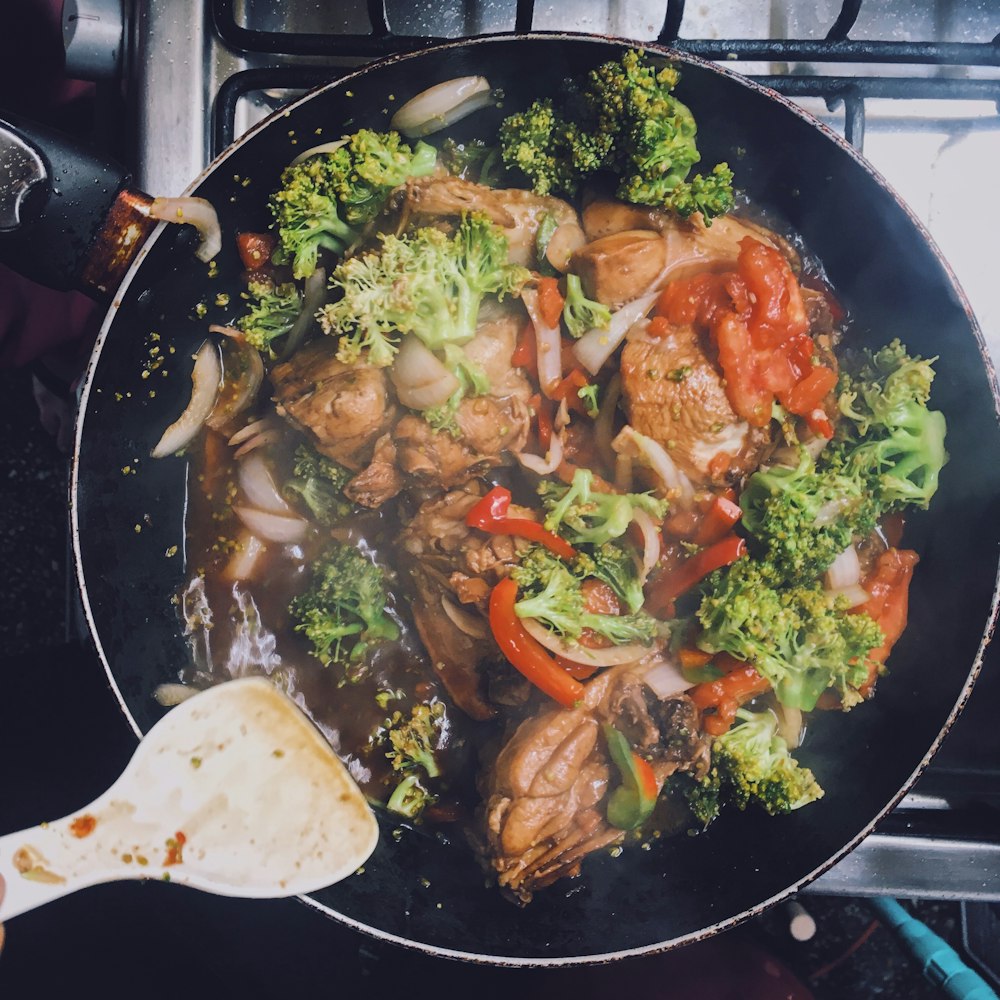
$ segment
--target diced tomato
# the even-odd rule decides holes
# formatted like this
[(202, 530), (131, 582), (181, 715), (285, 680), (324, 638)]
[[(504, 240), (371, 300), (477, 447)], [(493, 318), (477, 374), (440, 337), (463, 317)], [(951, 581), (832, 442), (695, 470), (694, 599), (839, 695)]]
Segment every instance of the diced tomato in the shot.
[(710, 735), (720, 735), (728, 730), (734, 721), (737, 709), (746, 702), (770, 690), (770, 684), (752, 665), (740, 663), (738, 667), (716, 680), (703, 683), (689, 689), (688, 694), (697, 707), (704, 713), (712, 709), (714, 714), (703, 714), (701, 727)]
[(751, 305), (748, 326), (755, 348), (776, 348), (792, 337), (805, 332), (808, 328), (808, 320), (798, 283), (785, 257), (778, 250), (748, 236), (741, 241), (737, 269), (748, 290)]
[(258, 271), (270, 264), (271, 256), (277, 245), (277, 239), (273, 234), (249, 233), (238, 233), (236, 238), (238, 251), (244, 267), (248, 272)]
[(800, 381), (796, 384), (782, 400), (782, 404), (792, 413), (803, 416), (820, 407), (823, 400), (837, 384), (837, 376), (830, 368), (823, 366), (816, 366)]
[(671, 328), (669, 320), (665, 316), (657, 315), (652, 318), (647, 325), (645, 333), (648, 337), (654, 339), (661, 339), (669, 333)]
[(588, 578), (581, 584), (581, 590), (584, 601), (584, 611), (588, 613), (611, 615), (619, 615), (621, 611), (621, 606), (617, 596), (612, 588), (606, 583), (595, 578)]

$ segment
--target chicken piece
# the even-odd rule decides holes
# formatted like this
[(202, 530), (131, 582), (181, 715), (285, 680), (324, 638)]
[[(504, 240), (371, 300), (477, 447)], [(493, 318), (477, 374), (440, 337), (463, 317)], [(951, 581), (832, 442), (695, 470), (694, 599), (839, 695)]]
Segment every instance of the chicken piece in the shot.
[[(487, 678), (482, 668), (484, 661), (497, 654), (485, 614), (491, 588), (517, 564), (519, 542), (510, 536), (494, 536), (474, 531), (465, 524), (465, 515), (481, 497), (476, 489), (453, 490), (444, 496), (424, 503), (399, 537), (404, 572), (409, 574), (418, 595), (411, 607), (416, 626), (437, 675), (459, 708), (474, 719), (489, 719), (495, 712), (487, 696)], [(444, 602), (450, 602), (454, 610), (449, 614)], [(465, 630), (456, 621), (466, 622)]]
[(620, 366), (624, 407), (633, 430), (652, 438), (665, 447), (679, 468), (696, 485), (734, 483), (750, 473), (759, 465), (771, 444), (770, 427), (756, 428), (739, 418), (730, 405), (720, 370), (707, 355), (702, 337), (691, 327), (676, 327), (658, 341), (631, 340), (623, 349)]
[(274, 366), (271, 375), (277, 412), (299, 429), (308, 434), (317, 450), (353, 470), (360, 470), (371, 459), (376, 441), (391, 428), (398, 411), (391, 394), (385, 370), (361, 364), (346, 365), (336, 359), (336, 344), (325, 337), (298, 350), (290, 360)]
[(371, 463), (348, 482), (342, 491), (348, 499), (361, 506), (374, 509), (379, 507), (401, 491), (405, 483), (403, 476), (396, 463), (396, 447), (389, 434), (385, 434), (376, 442)]
[[(485, 842), (478, 845), (497, 874), (499, 884), (525, 904), (535, 891), (562, 877), (578, 874), (582, 859), (589, 853), (624, 839), (624, 832), (608, 825), (601, 804), (611, 786), (617, 783), (599, 727), (606, 722), (620, 728), (651, 763), (660, 786), (668, 775), (683, 769), (703, 773), (708, 761), (707, 741), (697, 734), (698, 711), (686, 696), (675, 696), (660, 703), (633, 666), (609, 668), (588, 684), (582, 702), (573, 709), (549, 708), (522, 723), (498, 754), (495, 765), (485, 773)], [(644, 721), (637, 739), (635, 721), (641, 713)]]
[(414, 179), (406, 184), (400, 225), (406, 226), (414, 222), (414, 216), (457, 217), (472, 212), (482, 213), (503, 229), (508, 241), (508, 258), (513, 263), (531, 267), (537, 266), (536, 236), (539, 223), (546, 214), (552, 215), (560, 225), (564, 223), (578, 224), (578, 215), (572, 206), (558, 198), (537, 195), (529, 191), (518, 189), (494, 189), (451, 176)]
[(589, 243), (573, 255), (570, 261), (570, 270), (579, 276), (586, 295), (614, 309), (647, 293), (656, 286), (667, 262), (667, 244), (657, 233), (646, 230), (626, 230)]

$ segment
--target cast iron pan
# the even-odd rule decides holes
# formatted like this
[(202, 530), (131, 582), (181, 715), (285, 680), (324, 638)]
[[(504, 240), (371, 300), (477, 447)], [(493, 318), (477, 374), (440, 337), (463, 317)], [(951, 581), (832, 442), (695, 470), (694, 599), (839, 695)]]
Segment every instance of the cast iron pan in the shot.
[[(311, 905), (361, 931), (437, 954), (510, 965), (597, 961), (673, 947), (728, 927), (798, 889), (850, 850), (899, 799), (934, 752), (967, 697), (993, 625), (1000, 530), (1000, 453), (995, 382), (980, 332), (953, 277), (919, 224), (871, 168), (843, 142), (789, 103), (723, 69), (648, 45), (685, 65), (678, 94), (696, 113), (704, 163), (727, 159), (753, 202), (778, 210), (819, 258), (853, 317), (853, 342), (880, 346), (896, 335), (924, 356), (939, 356), (933, 403), (947, 414), (950, 456), (930, 513), (911, 516), (905, 541), (922, 555), (912, 592), (909, 628), (894, 651), (876, 699), (847, 714), (815, 720), (801, 756), (827, 790), (824, 800), (778, 820), (755, 812), (727, 814), (701, 836), (666, 839), (586, 861), (582, 876), (541, 892), (526, 909), (517, 909), (489, 886), (464, 844), (449, 844), (417, 830), (393, 839), (391, 819), (365, 873), (312, 896)], [(233, 234), (267, 226), (266, 200), (283, 167), (306, 146), (360, 126), (385, 127), (395, 103), (436, 82), (466, 74), (483, 74), (506, 94), (503, 109), (480, 113), (461, 126), (469, 135), (493, 136), (500, 116), (561, 88), (562, 81), (619, 54), (624, 43), (575, 35), (483, 38), (387, 60), (310, 95), (255, 130), (220, 157), (192, 188), (217, 206), (225, 238), (215, 278), (192, 257), (190, 234), (175, 226), (154, 234), (122, 283), (93, 357), (82, 401), (73, 479), (74, 529), (79, 577), (91, 626), (113, 685), (137, 733), (147, 731), (163, 712), (151, 695), (158, 683), (175, 680), (188, 655), (170, 597), (191, 571), (184, 554), (185, 459), (148, 460), (150, 449), (187, 398), (192, 351), (205, 337), (206, 322), (193, 315), (197, 302), (209, 303), (209, 320), (236, 316), (241, 282)], [(177, 352), (147, 376), (151, 331)], [(229, 311), (213, 305), (220, 292), (232, 296)]]

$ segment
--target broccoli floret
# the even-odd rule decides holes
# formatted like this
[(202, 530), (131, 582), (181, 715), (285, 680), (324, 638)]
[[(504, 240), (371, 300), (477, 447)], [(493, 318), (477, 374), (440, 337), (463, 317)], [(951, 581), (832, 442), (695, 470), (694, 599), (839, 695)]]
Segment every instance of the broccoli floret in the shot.
[(600, 412), (599, 405), (599, 388), (597, 384), (593, 383), (589, 384), (579, 389), (577, 395), (583, 402), (589, 416), (596, 419)]
[(679, 774), (669, 780), (668, 786), (672, 792), (679, 793), (687, 805), (694, 818), (704, 827), (709, 826), (720, 814), (722, 803), (722, 791), (721, 780), (718, 768), (713, 766), (700, 781), (689, 773)]
[(822, 692), (831, 687), (839, 693), (845, 710), (861, 701), (859, 689), (868, 678), (868, 655), (883, 643), (883, 633), (867, 613), (847, 614), (846, 598), (830, 599), (819, 582), (776, 588), (756, 560), (743, 559), (711, 575), (696, 615), (704, 630), (696, 642), (708, 653), (726, 652), (743, 661), (750, 662), (771, 683), (781, 704), (811, 712)]
[(583, 575), (592, 564), (584, 559), (574, 571), (564, 561), (539, 545), (531, 549), (511, 575), (525, 593), (515, 605), (515, 612), (520, 618), (536, 618), (565, 639), (577, 640), (586, 628), (616, 645), (636, 642), (649, 644), (659, 632), (659, 622), (642, 611), (620, 615), (585, 612), (586, 601), (582, 589)]
[[(289, 608), (296, 630), (302, 632), (312, 643), (314, 655), (325, 665), (338, 661), (346, 666), (360, 662), (369, 648), (380, 641), (398, 639), (399, 629), (386, 612), (387, 598), (382, 569), (370, 561), (357, 549), (345, 544), (335, 543), (314, 563), (309, 588), (292, 601)], [(360, 671), (349, 671), (349, 680), (360, 679)]]
[(369, 130), (361, 130), (347, 137), (343, 145), (330, 152), (319, 153), (286, 168), (281, 175), (281, 186), (272, 196), (270, 206), (279, 231), (280, 243), (274, 259), (279, 263), (291, 262), (295, 278), (308, 277), (315, 269), (320, 248), (341, 253), (359, 239), (363, 226), (376, 217), (389, 193), (409, 178), (429, 174), (436, 165), (436, 150), (421, 141), (412, 151), (395, 132), (380, 133)]
[(635, 555), (630, 548), (618, 543), (609, 542), (602, 545), (593, 547), (586, 555), (581, 554), (578, 558), (581, 562), (587, 561), (587, 573), (610, 586), (618, 598), (630, 612), (637, 612), (644, 603), (645, 599)]
[(296, 449), (293, 477), (284, 484), (284, 492), (290, 499), (303, 501), (318, 523), (329, 525), (348, 516), (353, 508), (343, 495), (343, 488), (353, 476), (352, 472), (325, 456), (319, 454), (306, 445), (301, 445)]
[(432, 804), (436, 801), (436, 797), (425, 789), (420, 783), (418, 776), (414, 774), (410, 774), (397, 785), (386, 804), (386, 809), (410, 819), (417, 819), (427, 806)]
[(546, 509), (545, 528), (559, 533), (572, 544), (601, 545), (623, 535), (627, 530), (637, 510), (642, 510), (659, 519), (664, 518), (668, 502), (654, 498), (649, 494), (605, 494), (592, 489), (593, 473), (587, 469), (576, 469), (570, 488), (546, 481), (539, 485), (539, 491)]
[(440, 155), (442, 163), (451, 174), (483, 185), (492, 187), (496, 185), (501, 168), (501, 157), (499, 148), (494, 145), (489, 145), (480, 139), (474, 139), (464, 143), (459, 143), (449, 137), (441, 146)]
[(881, 512), (864, 476), (841, 474), (831, 467), (819, 472), (807, 451), (803, 447), (797, 468), (776, 466), (758, 471), (751, 476), (740, 498), (743, 513), (742, 524), (760, 545), (766, 575), (774, 582), (804, 583), (818, 579), (854, 538), (867, 536), (873, 529)]
[(736, 712), (737, 724), (713, 742), (712, 761), (720, 780), (723, 796), (744, 810), (751, 801), (762, 807), (771, 815), (788, 813), (820, 798), (824, 794), (810, 769), (800, 766), (790, 754), (787, 743), (777, 732), (777, 719), (771, 711), (756, 712), (740, 709)]
[(535, 101), (526, 111), (508, 117), (500, 127), (500, 144), (505, 163), (524, 172), (538, 194), (561, 193), (574, 196), (582, 180), (599, 171), (610, 170), (619, 177), (618, 196), (628, 201), (668, 208), (685, 217), (699, 210), (707, 220), (731, 210), (733, 205), (732, 174), (726, 164), (718, 164), (707, 176), (697, 175), (687, 181), (691, 167), (701, 159), (696, 144), (696, 125), (690, 110), (672, 94), (681, 76), (675, 67), (656, 68), (640, 51), (630, 50), (618, 61), (610, 61), (590, 72), (578, 92), (572, 92), (564, 110), (548, 99)]
[(940, 472), (947, 460), (945, 446), (946, 422), (942, 413), (927, 409), (927, 403), (934, 374), (931, 361), (909, 356), (901, 343), (895, 339), (891, 344), (874, 353), (868, 352), (856, 373), (842, 372), (839, 396), (839, 408), (848, 420), (843, 422), (829, 461), (838, 463), (849, 473), (867, 478), (871, 490), (877, 494), (886, 510), (909, 504), (926, 507), (937, 489)]
[(274, 286), (270, 283), (252, 281), (249, 287), (250, 308), (248, 312), (237, 321), (236, 325), (243, 332), (248, 343), (262, 353), (274, 357), (273, 341), (289, 332), (297, 319), (301, 309), (301, 296), (295, 285), (290, 282)]
[(386, 733), (392, 748), (385, 754), (396, 771), (409, 771), (421, 767), (430, 778), (440, 776), (440, 769), (435, 754), (440, 743), (445, 711), (444, 704), (435, 701), (429, 704), (421, 703), (414, 705), (408, 718), (398, 711), (393, 714)]
[(450, 345), (462, 346), (474, 337), (480, 304), (485, 295), (516, 293), (531, 275), (525, 268), (507, 263), (507, 237), (483, 215), (466, 215), (452, 238), (433, 227), (421, 228), (408, 236), (383, 235), (381, 251), (347, 259), (334, 271), (329, 285), (343, 294), (340, 300), (323, 308), (319, 318), (325, 333), (340, 335), (339, 359), (350, 364), (367, 348), (369, 362), (382, 368), (392, 363), (399, 335), (415, 333), (430, 350), (442, 350)]
[(570, 274), (566, 276), (566, 295), (563, 310), (563, 319), (570, 333), (578, 338), (592, 329), (605, 329), (609, 326), (611, 317), (610, 309), (601, 303), (586, 297), (583, 291), (581, 280), (578, 275)]

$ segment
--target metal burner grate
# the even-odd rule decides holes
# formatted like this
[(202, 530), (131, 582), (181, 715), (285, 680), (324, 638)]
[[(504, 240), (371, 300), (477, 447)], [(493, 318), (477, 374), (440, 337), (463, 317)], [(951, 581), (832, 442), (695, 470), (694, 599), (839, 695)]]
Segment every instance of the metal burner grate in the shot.
[[(692, 39), (679, 36), (685, 13), (685, 0), (667, 0), (662, 26), (655, 40), (701, 58), (734, 62), (892, 65), (1000, 68), (1000, 33), (989, 42), (892, 41), (854, 40), (849, 37), (862, 9), (863, 0), (845, 0), (824, 39)], [(859, 149), (863, 148), (869, 98), (1000, 101), (1000, 79), (965, 79), (951, 75), (921, 78), (872, 75), (822, 76), (792, 73), (779, 75), (754, 75), (759, 82), (791, 98), (815, 97), (823, 99), (830, 113), (844, 106), (846, 138)], [(235, 0), (212, 0), (213, 26), (221, 41), (237, 53), (261, 55), (367, 59), (417, 49), (449, 40), (440, 36), (395, 33), (385, 0), (368, 0), (366, 5), (370, 29), (367, 33), (319, 33), (277, 32), (249, 29), (236, 22)], [(241, 97), (260, 88), (307, 89), (336, 78), (347, 71), (327, 66), (278, 66), (266, 69), (248, 69), (231, 75), (220, 88), (213, 109), (213, 154), (218, 152), (235, 139), (235, 111)], [(529, 33), (536, 21), (534, 0), (517, 0), (512, 29), (519, 33)], [(979, 119), (974, 127), (1000, 128), (1000, 117), (985, 123)]]

